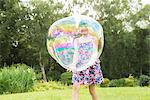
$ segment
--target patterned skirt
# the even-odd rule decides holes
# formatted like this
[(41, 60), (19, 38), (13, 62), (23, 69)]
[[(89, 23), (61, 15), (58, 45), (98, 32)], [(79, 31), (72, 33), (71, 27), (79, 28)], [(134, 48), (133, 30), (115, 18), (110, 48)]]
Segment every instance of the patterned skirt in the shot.
[(78, 72), (73, 72), (72, 79), (72, 83), (75, 84), (77, 83), (86, 85), (97, 84), (101, 84), (103, 81), (103, 76), (100, 64), (99, 63), (95, 63), (95, 64), (89, 67), (85, 70)]

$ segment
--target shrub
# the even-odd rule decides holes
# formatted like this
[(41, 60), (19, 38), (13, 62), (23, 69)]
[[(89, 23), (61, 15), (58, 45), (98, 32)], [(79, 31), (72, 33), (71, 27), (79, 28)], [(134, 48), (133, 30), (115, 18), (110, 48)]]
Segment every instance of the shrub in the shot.
[(108, 87), (109, 85), (110, 80), (108, 78), (104, 78), (104, 82), (101, 84), (99, 85), (102, 87)]
[(131, 75), (130, 74), (128, 78), (124, 78), (112, 80), (109, 82), (109, 87), (131, 87), (138, 86), (138, 80)]
[(133, 77), (134, 76), (129, 75), (129, 77), (128, 78), (124, 78), (125, 80), (125, 86), (128, 87), (133, 87), (138, 85), (138, 80)]
[(133, 87), (137, 85), (135, 81), (135, 80), (127, 78), (124, 78), (125, 82), (124, 86), (129, 87)]
[(51, 81), (47, 82), (37, 82), (36, 85), (35, 84), (32, 90), (33, 91), (44, 91), (53, 89), (57, 89), (61, 90), (65, 88), (66, 86), (62, 84), (59, 82), (54, 81)]
[(61, 74), (61, 82), (68, 85), (72, 84), (72, 80), (71, 82), (72, 78), (72, 73), (70, 72), (65, 72)]
[(125, 79), (121, 78), (123, 79), (115, 79), (110, 81), (109, 83), (109, 87), (121, 87), (125, 86)]
[(5, 68), (1, 69), (0, 74), (0, 94), (7, 93), (13, 93), (26, 92), (32, 88), (34, 84), (35, 78), (35, 74), (33, 70), (26, 65), (24, 64), (16, 64), (14, 65), (10, 66), (12, 67), (3, 67)]
[(148, 86), (150, 82), (150, 77), (146, 75), (141, 75), (139, 79), (139, 85), (142, 86)]

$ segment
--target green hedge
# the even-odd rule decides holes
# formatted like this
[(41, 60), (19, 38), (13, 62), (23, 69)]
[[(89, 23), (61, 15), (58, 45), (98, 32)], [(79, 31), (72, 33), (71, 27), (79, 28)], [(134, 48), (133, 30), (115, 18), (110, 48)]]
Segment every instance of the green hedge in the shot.
[(109, 87), (131, 87), (138, 86), (138, 80), (134, 78), (134, 77), (130, 75), (128, 78), (115, 79), (110, 81), (109, 83)]
[(111, 80), (109, 84), (109, 87), (123, 87), (125, 83), (125, 80), (123, 79), (113, 79), (115, 80)]
[(7, 93), (15, 93), (26, 92), (30, 90), (33, 86), (35, 81), (35, 74), (33, 70), (26, 65), (24, 64), (15, 64), (9, 67), (4, 67), (4, 68), (0, 70), (0, 94)]

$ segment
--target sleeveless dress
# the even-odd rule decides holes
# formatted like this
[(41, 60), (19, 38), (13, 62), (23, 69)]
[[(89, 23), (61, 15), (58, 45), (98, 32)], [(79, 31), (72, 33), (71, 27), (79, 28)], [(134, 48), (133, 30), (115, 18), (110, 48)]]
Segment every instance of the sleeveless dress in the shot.
[(103, 81), (103, 76), (100, 64), (100, 62), (98, 59), (93, 65), (89, 67), (85, 70), (77, 72), (73, 72), (72, 79), (72, 83), (75, 84), (77, 83), (86, 85), (97, 84), (101, 84)]

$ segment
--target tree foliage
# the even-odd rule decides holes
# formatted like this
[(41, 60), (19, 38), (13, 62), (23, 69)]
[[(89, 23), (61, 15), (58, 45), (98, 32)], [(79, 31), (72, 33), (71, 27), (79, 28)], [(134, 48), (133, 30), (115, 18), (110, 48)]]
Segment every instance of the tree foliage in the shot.
[[(126, 77), (130, 74), (137, 76), (143, 74), (150, 75), (150, 68), (149, 70), (150, 64), (150, 30), (149, 26), (150, 10), (150, 5), (143, 6), (139, 0), (135, 4), (133, 0), (113, 0), (109, 1), (103, 0), (95, 0), (93, 3), (93, 0), (85, 0), (81, 1), (75, 0), (72, 2), (70, 2), (74, 4), (68, 4), (68, 10), (63, 9), (66, 7), (65, 3), (59, 2), (54, 1), (56, 0), (31, 0), (27, 3), (23, 3), (19, 0), (1, 0), (0, 3), (0, 66), (4, 66), (13, 64), (18, 63), (24, 63), (31, 66), (38, 72), (43, 72), (43, 77), (46, 81), (45, 73), (49, 77), (46, 79), (51, 79), (56, 78), (55, 79), (59, 80), (61, 73), (66, 71), (57, 64), (53, 58), (51, 58), (47, 51), (46, 44), (46, 38), (48, 30), (51, 24), (57, 20), (64, 17), (68, 16), (72, 13), (71, 9), (75, 6), (79, 5), (80, 8), (86, 4), (91, 6), (95, 10), (97, 14), (97, 21), (102, 24), (104, 30), (105, 42), (104, 51), (101, 57), (102, 67), (103, 72), (105, 77), (112, 78), (117, 78)], [(58, 75), (52, 75), (52, 73), (56, 73), (57, 71)], [(133, 2), (137, 7), (132, 7)]]

